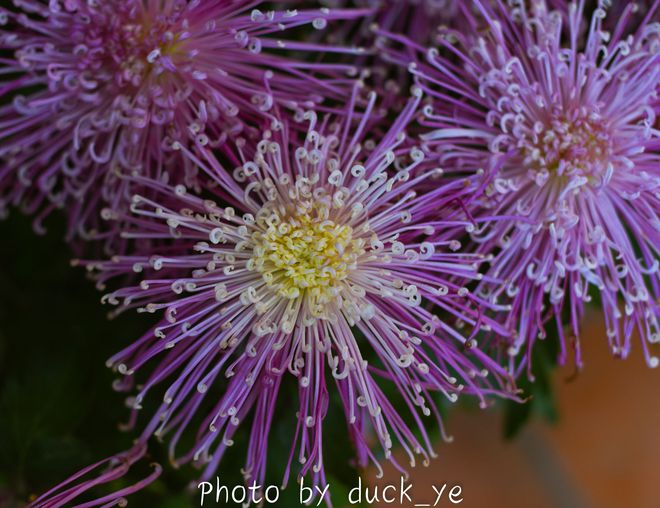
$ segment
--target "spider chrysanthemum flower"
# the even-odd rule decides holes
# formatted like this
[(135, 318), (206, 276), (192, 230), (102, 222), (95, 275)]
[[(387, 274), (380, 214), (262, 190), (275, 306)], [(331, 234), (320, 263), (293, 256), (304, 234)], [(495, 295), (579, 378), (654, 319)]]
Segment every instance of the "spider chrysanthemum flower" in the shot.
[[(350, 93), (352, 66), (320, 63), (321, 52), (345, 50), (283, 39), (297, 27), (308, 25), (321, 29), (331, 20), (360, 16), (360, 11), (327, 10), (261, 12), (255, 8), (262, 2), (177, 0), (121, 0), (109, 2), (15, 0), (13, 8), (0, 8), (0, 47), (3, 51), (1, 72), (7, 78), (0, 89), (4, 99), (0, 111), (0, 213), (5, 213), (11, 203), (39, 213), (35, 225), (54, 207), (66, 207), (70, 218), (70, 233), (87, 237), (96, 229), (99, 210), (106, 206), (110, 215), (129, 192), (115, 173), (139, 171), (155, 179), (167, 174), (173, 184), (195, 185), (194, 168), (171, 151), (173, 141), (217, 145), (249, 124), (269, 117), (273, 104), (307, 107), (326, 98), (341, 99)], [(315, 52), (307, 62), (289, 56), (299, 50)]]
[[(498, 254), (489, 273), (495, 279), (505, 280), (504, 286), (481, 285), (490, 299), (513, 298), (507, 321), (519, 331), (508, 352), (528, 360), (535, 340), (545, 336), (546, 319), (557, 320), (561, 346), (560, 361), (565, 360), (567, 347), (561, 320), (566, 313), (578, 367), (582, 365), (578, 338), (585, 304), (598, 294), (607, 324), (607, 337), (613, 354), (625, 358), (630, 351), (632, 334), (637, 329), (648, 365), (657, 366), (658, 360), (651, 352), (648, 344), (658, 342), (658, 286), (660, 139), (656, 116), (660, 108), (658, 89), (660, 81), (660, 28), (657, 1), (634, 33), (625, 32), (633, 8), (626, 9), (611, 33), (601, 27), (607, 16), (605, 1), (587, 18), (583, 12), (583, 2), (570, 4), (566, 13), (550, 11), (543, 1), (493, 6), (485, 1), (475, 3), (482, 14), (479, 18), (466, 11), (470, 25), (483, 27), (478, 33), (447, 32), (442, 40), (443, 51), (430, 49), (424, 61), (411, 68), (421, 86), (433, 98), (426, 110), (427, 145), (447, 172), (483, 174), (492, 181), (477, 213), (500, 216), (473, 236), (480, 252)], [(591, 19), (585, 29), (583, 19)]]
[[(109, 278), (136, 271), (145, 275), (141, 285), (112, 291), (105, 299), (124, 308), (164, 313), (164, 319), (136, 343), (110, 360), (109, 364), (126, 377), (117, 388), (129, 389), (146, 364), (160, 360), (131, 399), (134, 423), (150, 394), (162, 386), (163, 402), (145, 426), (140, 442), (152, 435), (169, 438), (172, 460), (178, 464), (193, 461), (206, 465), (203, 479), (213, 476), (240, 423), (252, 414), (252, 429), (245, 472), (246, 480), (263, 484), (268, 437), (282, 385), (295, 378), (299, 394), (289, 462), (298, 461), (301, 475), (311, 475), (314, 483), (325, 484), (323, 423), (329, 405), (330, 379), (339, 394), (360, 466), (379, 461), (371, 446), (375, 441), (386, 457), (403, 470), (390, 451), (398, 441), (412, 462), (427, 462), (433, 454), (423, 419), (438, 412), (429, 392), (439, 392), (452, 402), (462, 393), (478, 397), (484, 405), (489, 395), (511, 392), (510, 379), (500, 367), (475, 347), (474, 335), (492, 328), (480, 304), (465, 285), (478, 278), (483, 256), (462, 252), (455, 238), (468, 224), (459, 202), (469, 197), (469, 189), (458, 180), (421, 196), (414, 188), (436, 172), (415, 173), (424, 158), (419, 148), (408, 147), (404, 130), (420, 100), (413, 99), (381, 140), (366, 138), (375, 99), (371, 94), (365, 112), (328, 119), (309, 112), (297, 120), (308, 127), (305, 132), (282, 121), (276, 130), (267, 130), (256, 148), (239, 142), (231, 172), (209, 152), (196, 161), (215, 183), (213, 200), (156, 182), (150, 184), (156, 199), (135, 196), (126, 237), (175, 238), (170, 249), (147, 256), (118, 256), (108, 262), (88, 264), (100, 272), (102, 284)], [(177, 457), (176, 448), (187, 427), (198, 426), (194, 447)], [(382, 384), (396, 388), (409, 415), (399, 414)], [(199, 409), (209, 396), (215, 399), (204, 411)], [(463, 333), (454, 324), (461, 320)]]

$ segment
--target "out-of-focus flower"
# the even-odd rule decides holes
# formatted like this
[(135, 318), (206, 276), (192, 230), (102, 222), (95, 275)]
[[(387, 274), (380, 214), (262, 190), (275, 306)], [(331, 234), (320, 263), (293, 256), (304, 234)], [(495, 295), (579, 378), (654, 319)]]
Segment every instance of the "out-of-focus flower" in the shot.
[[(215, 146), (252, 123), (270, 117), (273, 104), (304, 107), (330, 99), (343, 99), (351, 93), (353, 66), (321, 63), (318, 56), (327, 51), (357, 52), (280, 38), (303, 24), (323, 29), (330, 20), (357, 17), (361, 11), (331, 10), (263, 12), (253, 8), (261, 3), (232, 0), (189, 1), (125, 0), (110, 2), (16, 0), (13, 8), (0, 9), (0, 47), (3, 51), (1, 72), (6, 78), (0, 89), (3, 97), (8, 98), (0, 108), (0, 212), (6, 213), (11, 203), (38, 214), (35, 227), (55, 207), (67, 207), (71, 234), (87, 238), (97, 233), (99, 209), (110, 215), (131, 194), (117, 174), (137, 172), (153, 178), (167, 178), (174, 184), (195, 185), (195, 168), (171, 150), (173, 141)], [(314, 53), (312, 58), (296, 60), (281, 51)]]
[[(422, 44), (429, 44), (442, 25), (450, 24), (459, 12), (460, 1), (456, 0), (320, 0), (330, 8), (360, 7), (370, 9), (372, 13), (361, 18), (356, 25), (344, 22), (340, 28), (341, 37), (350, 33), (360, 39), (367, 39), (373, 37), (372, 24), (378, 24), (383, 30), (399, 34), (403, 34)], [(329, 39), (339, 41), (339, 36), (331, 35)]]
[(451, 23), (459, 11), (459, 1), (455, 0), (356, 0), (356, 4), (374, 9), (374, 13), (363, 25), (368, 31), (370, 27), (365, 23), (376, 23), (384, 30), (405, 35), (422, 44), (427, 44), (432, 42), (440, 27)]
[[(506, 325), (517, 327), (517, 335), (509, 347), (512, 367), (518, 354), (523, 357), (517, 369), (529, 364), (534, 341), (545, 337), (547, 320), (556, 320), (561, 348), (560, 361), (565, 361), (568, 346), (562, 320), (567, 318), (577, 366), (583, 365), (578, 340), (585, 302), (600, 297), (607, 322), (607, 336), (613, 354), (625, 358), (630, 352), (633, 333), (637, 329), (648, 365), (659, 365), (648, 344), (658, 342), (659, 241), (660, 136), (656, 116), (660, 108), (658, 89), (660, 81), (660, 29), (652, 10), (634, 33), (626, 33), (627, 16), (623, 16), (612, 33), (604, 32), (602, 24), (607, 17), (604, 1), (592, 15), (587, 29), (583, 29), (583, 2), (568, 5), (568, 13), (551, 12), (543, 1), (492, 6), (487, 1), (475, 1), (480, 17), (465, 9), (468, 24), (481, 27), (478, 33), (445, 32), (441, 51), (430, 48), (424, 61), (410, 67), (420, 85), (432, 99), (425, 109), (426, 146), (447, 173), (481, 174), (491, 182), (476, 214), (497, 215), (501, 220), (489, 221), (472, 236), (479, 252), (496, 254), (489, 273), (493, 279), (505, 280), (503, 285), (481, 284), (481, 294), (494, 302), (503, 297), (513, 299)], [(581, 45), (579, 34), (585, 34)]]
[[(626, 17), (626, 29), (628, 30), (637, 28), (638, 24), (644, 20), (651, 10), (656, 0), (610, 0), (608, 8), (608, 15), (603, 20), (603, 28), (609, 31), (615, 29), (622, 17)], [(598, 0), (586, 0), (584, 9), (586, 13), (592, 12), (598, 5)], [(558, 4), (557, 7), (563, 8), (567, 5), (565, 0), (553, 0), (553, 4)], [(659, 17), (656, 9), (655, 16), (655, 20)]]
[[(124, 377), (116, 388), (130, 390), (137, 374), (160, 359), (129, 401), (133, 409), (132, 424), (152, 391), (164, 390), (163, 402), (146, 424), (139, 441), (144, 443), (151, 435), (168, 436), (172, 462), (179, 464), (191, 461), (205, 466), (203, 480), (213, 476), (240, 423), (252, 416), (252, 428), (245, 472), (246, 480), (263, 484), (269, 433), (282, 383), (296, 379), (299, 399), (289, 461), (300, 462), (300, 475), (311, 475), (315, 484), (324, 484), (323, 423), (329, 404), (328, 379), (334, 379), (361, 467), (378, 460), (369, 437), (373, 436), (389, 461), (402, 470), (390, 451), (398, 441), (413, 465), (434, 455), (422, 418), (438, 413), (429, 392), (439, 392), (452, 402), (462, 393), (478, 397), (485, 406), (488, 395), (514, 396), (507, 372), (474, 345), (477, 332), (492, 329), (480, 302), (465, 285), (480, 278), (478, 270), (485, 257), (463, 252), (454, 237), (471, 224), (462, 211), (461, 201), (469, 198), (469, 189), (461, 179), (419, 195), (415, 187), (437, 173), (418, 170), (425, 160), (420, 149), (410, 146), (404, 131), (421, 101), (418, 93), (380, 139), (369, 139), (367, 132), (377, 97), (370, 93), (365, 111), (354, 111), (352, 100), (344, 115), (322, 117), (308, 111), (295, 120), (308, 127), (302, 130), (285, 121), (266, 129), (257, 146), (238, 142), (230, 171), (208, 151), (198, 158), (182, 145), (178, 147), (212, 178), (214, 199), (198, 197), (179, 186), (139, 181), (152, 189), (154, 198), (134, 197), (125, 237), (174, 238), (170, 249), (142, 256), (117, 256), (107, 262), (88, 263), (88, 268), (100, 271), (101, 281), (135, 271), (145, 275), (139, 286), (116, 290), (104, 298), (111, 303), (149, 313), (164, 312), (164, 319), (137, 342), (108, 361)], [(396, 388), (410, 411), (408, 419), (399, 414), (378, 379)], [(198, 427), (193, 447), (178, 457), (176, 449), (183, 434), (191, 426)], [(457, 319), (463, 324), (463, 333), (454, 324)], [(219, 397), (211, 404), (204, 398)]]
[[(452, 0), (324, 0), (325, 4), (332, 8), (359, 7), (365, 9), (369, 9), (369, 13), (351, 22), (343, 23), (330, 30), (319, 32), (318, 38), (332, 45), (337, 45), (349, 39), (365, 49), (364, 54), (352, 61), (359, 63), (364, 81), (375, 90), (383, 100), (382, 106), (388, 110), (399, 111), (405, 104), (407, 92), (411, 84), (410, 75), (397, 64), (393, 64), (386, 51), (381, 47), (381, 43), (376, 34), (382, 32), (401, 36), (420, 45), (418, 49), (434, 43), (434, 38), (439, 32), (441, 26), (450, 25), (458, 18), (460, 1)], [(414, 59), (414, 52), (407, 48), (406, 54), (400, 55), (399, 59)]]

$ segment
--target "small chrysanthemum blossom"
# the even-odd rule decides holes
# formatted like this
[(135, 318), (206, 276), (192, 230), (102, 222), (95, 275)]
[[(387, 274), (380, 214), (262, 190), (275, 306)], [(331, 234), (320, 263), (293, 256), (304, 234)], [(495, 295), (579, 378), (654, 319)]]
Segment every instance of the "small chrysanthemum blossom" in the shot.
[[(459, 11), (459, 2), (455, 0), (331, 0), (324, 2), (334, 8), (356, 5), (372, 11), (351, 23), (344, 23), (331, 30), (324, 31), (319, 33), (320, 38), (334, 45), (346, 40), (356, 41), (367, 50), (356, 60), (361, 66), (361, 78), (382, 97), (382, 107), (389, 111), (398, 111), (405, 106), (407, 93), (412, 83), (409, 73), (399, 65), (392, 62), (387, 49), (382, 47), (386, 42), (386, 38), (378, 37), (378, 33), (386, 33), (395, 36), (401, 36), (420, 44), (419, 49), (432, 43), (441, 25), (452, 24)], [(412, 57), (409, 50), (397, 59), (409, 61)]]
[[(447, 173), (484, 175), (490, 182), (479, 213), (502, 218), (488, 223), (473, 235), (479, 252), (496, 254), (489, 273), (493, 279), (506, 281), (503, 285), (481, 284), (481, 294), (494, 302), (503, 297), (514, 299), (506, 322), (519, 330), (509, 349), (512, 359), (522, 352), (519, 368), (530, 361), (533, 342), (544, 337), (546, 320), (555, 319), (559, 327), (562, 363), (566, 357), (566, 342), (561, 317), (567, 315), (578, 367), (582, 365), (578, 339), (585, 303), (599, 294), (606, 320), (608, 341), (614, 354), (624, 358), (630, 353), (632, 332), (637, 329), (648, 365), (659, 365), (648, 344), (659, 342), (658, 323), (660, 140), (656, 117), (659, 110), (658, 87), (660, 80), (660, 27), (651, 9), (635, 33), (626, 33), (626, 24), (632, 12), (629, 8), (610, 34), (600, 26), (607, 15), (604, 2), (594, 11), (587, 31), (583, 27), (583, 3), (569, 5), (567, 14), (548, 10), (544, 2), (493, 7), (487, 2), (475, 2), (482, 14), (478, 19), (466, 11), (469, 23), (485, 28), (478, 33), (446, 32), (442, 45), (451, 58), (433, 48), (428, 51), (426, 60), (410, 67), (420, 85), (433, 100), (425, 109), (426, 146)], [(579, 44), (579, 33), (584, 33), (584, 44)]]
[[(143, 256), (117, 256), (107, 262), (87, 263), (100, 273), (100, 283), (133, 271), (145, 275), (139, 286), (120, 289), (105, 296), (107, 302), (149, 313), (164, 312), (164, 319), (138, 341), (108, 362), (125, 377), (116, 387), (128, 390), (145, 364), (161, 359), (130, 400), (134, 422), (149, 393), (165, 385), (163, 403), (144, 429), (141, 440), (169, 435), (172, 460), (176, 465), (190, 461), (207, 464), (203, 479), (213, 476), (240, 423), (252, 413), (252, 430), (245, 473), (246, 480), (263, 484), (269, 433), (282, 380), (297, 379), (299, 401), (290, 459), (299, 461), (301, 476), (310, 474), (315, 484), (324, 484), (322, 432), (329, 401), (328, 379), (335, 382), (361, 467), (379, 459), (370, 445), (377, 442), (387, 458), (402, 470), (390, 450), (399, 441), (412, 464), (428, 462), (434, 454), (422, 418), (438, 413), (429, 392), (438, 392), (454, 402), (461, 393), (477, 396), (484, 406), (490, 394), (512, 396), (509, 375), (476, 347), (475, 334), (492, 328), (478, 300), (465, 285), (478, 278), (484, 256), (462, 252), (456, 238), (470, 223), (459, 204), (470, 192), (459, 179), (422, 195), (414, 189), (436, 172), (418, 171), (425, 159), (419, 148), (407, 148), (405, 130), (421, 99), (413, 98), (386, 134), (376, 141), (366, 137), (376, 98), (370, 93), (365, 112), (322, 118), (308, 112), (296, 120), (309, 127), (304, 131), (282, 122), (277, 130), (267, 130), (256, 148), (239, 142), (235, 156), (236, 170), (230, 172), (207, 151), (198, 158), (183, 146), (179, 147), (212, 178), (215, 201), (154, 181), (149, 184), (154, 198), (135, 196), (125, 237), (174, 238), (169, 249)], [(379, 383), (379, 378), (399, 390), (417, 430), (409, 427)], [(201, 418), (193, 448), (178, 458), (175, 449), (185, 429)], [(218, 399), (199, 416), (201, 402), (211, 394)]]
[[(3, 51), (2, 74), (8, 77), (0, 89), (8, 99), (0, 108), (0, 211), (6, 213), (10, 204), (19, 205), (32, 212), (40, 211), (36, 224), (54, 207), (67, 207), (72, 234), (88, 237), (96, 226), (99, 210), (106, 206), (108, 215), (130, 194), (116, 174), (137, 171), (156, 179), (167, 175), (173, 184), (195, 185), (195, 168), (171, 151), (173, 141), (215, 146), (252, 123), (271, 118), (273, 104), (305, 108), (326, 98), (343, 99), (350, 94), (353, 66), (321, 63), (317, 56), (326, 51), (357, 52), (357, 48), (346, 50), (281, 39), (281, 35), (306, 24), (321, 30), (332, 19), (351, 19), (362, 12), (331, 10), (264, 12), (252, 8), (261, 2), (179, 0), (164, 2), (153, 0), (124, 0), (109, 2), (19, 0), (14, 8), (0, 9), (0, 47)], [(295, 60), (282, 51), (314, 51), (311, 61)]]
[(458, 16), (460, 3), (458, 0), (332, 0), (324, 2), (335, 8), (350, 5), (356, 5), (371, 10), (370, 14), (364, 16), (353, 24), (345, 24), (336, 30), (327, 32), (327, 39), (332, 42), (338, 41), (343, 37), (351, 36), (356, 39), (365, 41), (363, 45), (368, 45), (368, 41), (373, 38), (374, 25), (385, 31), (406, 36), (412, 40), (425, 45), (431, 43), (441, 26), (451, 24)]
[(420, 43), (431, 43), (441, 25), (450, 24), (459, 11), (459, 1), (454, 0), (364, 0), (365, 4), (378, 10), (374, 20), (382, 29), (407, 36)]

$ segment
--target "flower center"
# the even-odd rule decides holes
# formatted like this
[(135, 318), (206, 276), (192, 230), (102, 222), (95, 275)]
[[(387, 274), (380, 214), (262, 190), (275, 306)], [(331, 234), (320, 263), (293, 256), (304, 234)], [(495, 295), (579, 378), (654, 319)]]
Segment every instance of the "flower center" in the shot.
[(612, 143), (612, 138), (605, 124), (597, 118), (579, 117), (570, 120), (562, 117), (556, 117), (546, 126), (537, 125), (535, 139), (523, 143), (523, 153), (526, 165), (550, 177), (569, 177), (577, 175), (586, 177), (589, 181), (600, 180), (607, 171), (614, 151)]
[(290, 299), (295, 299), (305, 295), (310, 297), (312, 306), (325, 305), (335, 300), (341, 292), (342, 284), (357, 265), (357, 258), (365, 252), (363, 239), (355, 239), (352, 226), (338, 224), (329, 218), (329, 210), (324, 203), (298, 203), (295, 209), (291, 212), (266, 205), (256, 220), (257, 230), (252, 235), (253, 253), (249, 267), (261, 273), (266, 284), (274, 289), (280, 296)]
[[(115, 6), (102, 6), (88, 10), (86, 21), (72, 28), (72, 39), (76, 44), (76, 53), (80, 61), (78, 67), (96, 72), (102, 70), (113, 74), (115, 83), (121, 87), (128, 86), (139, 86), (157, 65), (156, 75), (175, 65), (170, 61), (181, 52), (179, 37), (179, 22), (178, 11), (169, 15), (135, 9), (132, 2), (125, 2)], [(162, 59), (168, 60), (163, 64), (156, 64)]]

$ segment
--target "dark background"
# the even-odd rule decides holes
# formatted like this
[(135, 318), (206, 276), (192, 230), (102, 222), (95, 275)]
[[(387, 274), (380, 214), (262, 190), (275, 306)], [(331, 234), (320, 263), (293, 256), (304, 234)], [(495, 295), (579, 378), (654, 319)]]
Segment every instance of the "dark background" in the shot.
[[(44, 236), (35, 236), (29, 219), (16, 213), (0, 225), (0, 507), (23, 506), (26, 499), (51, 487), (79, 469), (130, 447), (131, 435), (118, 431), (118, 424), (127, 420), (128, 412), (124, 405), (124, 396), (110, 389), (115, 375), (105, 367), (106, 359), (143, 332), (147, 325), (138, 315), (125, 315), (113, 320), (106, 319), (107, 307), (100, 304), (100, 295), (87, 278), (83, 269), (70, 267), (71, 250), (63, 241), (64, 227), (58, 217), (47, 220), (49, 232)], [(163, 478), (148, 488), (145, 493), (131, 499), (131, 506), (187, 507), (191, 505), (183, 491), (192, 477), (191, 471), (174, 472), (168, 466)], [(138, 468), (120, 486), (149, 473)], [(156, 445), (154, 453), (161, 452)]]

